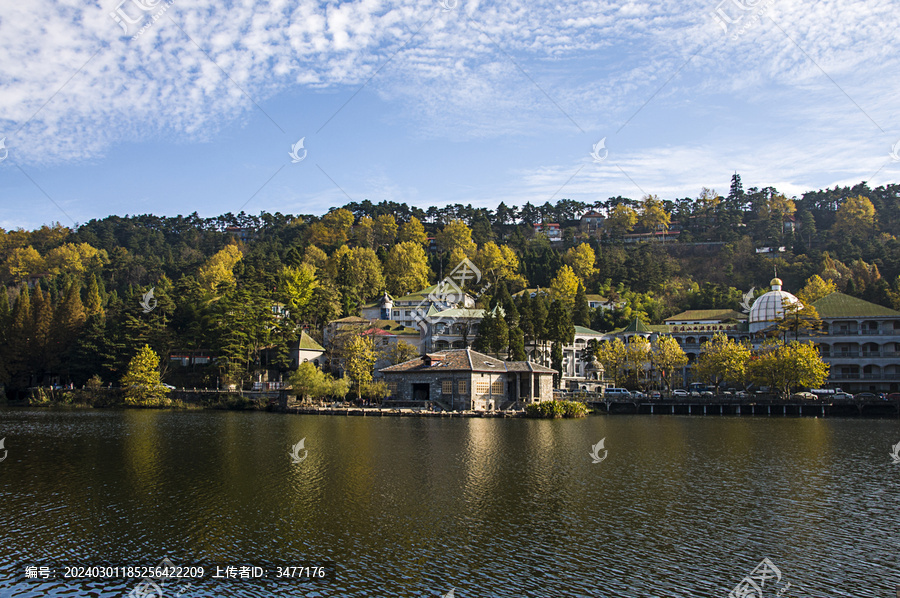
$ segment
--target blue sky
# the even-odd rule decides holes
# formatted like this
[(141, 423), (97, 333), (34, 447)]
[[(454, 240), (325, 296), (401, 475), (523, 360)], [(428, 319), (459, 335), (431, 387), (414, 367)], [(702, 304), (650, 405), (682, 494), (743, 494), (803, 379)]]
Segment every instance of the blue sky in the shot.
[[(689, 0), (685, 2), (595, 1), (365, 0), (321, 3), (304, 1), (120, 0), (30, 0), (0, 7), (0, 129), (0, 199), (0, 228), (34, 227), (56, 221), (69, 225), (112, 214), (213, 215), (230, 212), (320, 213), (351, 200), (391, 200), (424, 207), (452, 203), (483, 205), (538, 203), (566, 198), (592, 202), (614, 196), (696, 197), (705, 186), (726, 194), (732, 172), (740, 172), (746, 187), (771, 185), (788, 194), (867, 180), (874, 186), (900, 180), (900, 163), (889, 156), (900, 137), (900, 14), (889, 0), (826, 0), (812, 4), (777, 0)], [(604, 138), (609, 154), (599, 163), (591, 158), (592, 146)], [(306, 158), (293, 164), (288, 152), (303, 137)], [(138, 22), (123, 30), (109, 14), (116, 12)]]

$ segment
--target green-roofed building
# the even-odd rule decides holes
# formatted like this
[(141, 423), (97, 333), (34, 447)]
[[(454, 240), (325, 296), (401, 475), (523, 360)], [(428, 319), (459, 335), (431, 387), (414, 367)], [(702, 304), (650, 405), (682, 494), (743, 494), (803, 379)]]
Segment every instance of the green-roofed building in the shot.
[(842, 388), (845, 392), (892, 392), (900, 390), (900, 312), (854, 297), (839, 292), (835, 292), (812, 303), (823, 323), (822, 334), (808, 338), (816, 342), (823, 358), (831, 367), (828, 381), (830, 386)]
[(325, 349), (308, 334), (304, 331), (301, 335), (296, 344), (292, 348), (292, 361), (295, 366), (305, 362), (311, 362), (318, 366), (321, 364), (321, 359)]

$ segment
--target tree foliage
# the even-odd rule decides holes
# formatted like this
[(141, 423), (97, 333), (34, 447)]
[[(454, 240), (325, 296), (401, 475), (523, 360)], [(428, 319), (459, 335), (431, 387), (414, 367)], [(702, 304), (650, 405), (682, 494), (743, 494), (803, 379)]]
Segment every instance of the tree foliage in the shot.
[(159, 357), (148, 345), (144, 345), (131, 360), (121, 382), (125, 404), (134, 406), (149, 407), (166, 406), (168, 399), (168, 389), (161, 384), (159, 368)]
[(729, 338), (722, 332), (717, 332), (711, 339), (703, 344), (700, 355), (694, 368), (696, 379), (711, 382), (717, 387), (721, 382), (726, 381), (743, 384), (746, 377), (746, 367), (750, 357), (751, 350), (748, 344), (741, 343)]
[(784, 399), (788, 398), (792, 390), (798, 388), (819, 388), (827, 378), (829, 367), (821, 358), (813, 342), (791, 342), (787, 344), (780, 341), (774, 341), (766, 344), (754, 353), (747, 366), (747, 375), (750, 380), (760, 386), (765, 386), (776, 392)]

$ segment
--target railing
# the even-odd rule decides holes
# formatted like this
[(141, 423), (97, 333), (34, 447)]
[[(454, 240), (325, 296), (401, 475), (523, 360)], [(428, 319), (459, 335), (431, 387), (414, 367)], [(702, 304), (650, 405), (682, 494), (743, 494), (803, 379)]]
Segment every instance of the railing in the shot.
[(839, 351), (835, 352), (822, 350), (820, 352), (821, 357), (833, 359), (844, 358), (854, 358), (858, 357), (871, 358), (895, 358), (900, 357), (900, 352), (892, 351), (880, 351), (882, 350), (870, 351), (865, 350), (861, 351), (856, 350), (846, 351)]
[(828, 375), (830, 380), (857, 380), (861, 379), (870, 380), (900, 380), (900, 373), (883, 373), (879, 374), (873, 373), (832, 373)]

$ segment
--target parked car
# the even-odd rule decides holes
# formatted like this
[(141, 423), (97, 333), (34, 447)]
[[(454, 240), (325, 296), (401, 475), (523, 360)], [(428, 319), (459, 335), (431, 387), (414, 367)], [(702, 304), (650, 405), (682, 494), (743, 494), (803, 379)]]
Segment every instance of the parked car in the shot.
[(798, 392), (791, 395), (791, 399), (798, 400), (815, 400), (818, 398), (815, 394), (808, 392)]
[(735, 397), (742, 398), (746, 398), (750, 396), (750, 392), (749, 394), (746, 390), (740, 390), (735, 393)]
[(689, 396), (689, 394), (687, 390), (681, 389), (675, 389), (672, 391), (672, 395), (677, 398), (684, 398)]
[(661, 393), (658, 391), (652, 391), (649, 396), (651, 397), (649, 398), (653, 400), (657, 400), (661, 399)]
[(850, 400), (854, 397), (853, 396), (847, 393), (841, 392), (837, 392), (832, 395), (829, 397), (835, 400)]
[(899, 400), (900, 400), (900, 393), (896, 392), (887, 395), (886, 400), (892, 401)]
[(626, 389), (622, 388), (605, 388), (603, 394), (604, 398), (611, 399), (623, 399), (632, 398), (632, 393)]
[(875, 400), (879, 397), (873, 393), (869, 392), (863, 392), (855, 395), (853, 398), (857, 400)]

